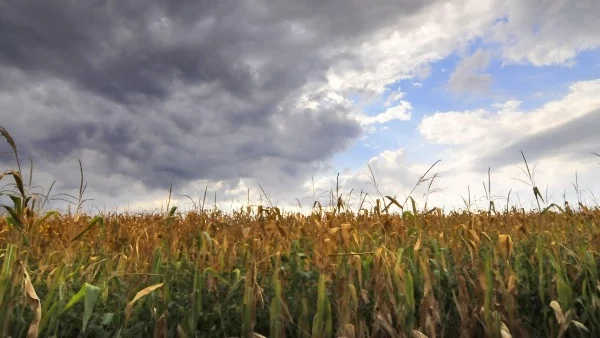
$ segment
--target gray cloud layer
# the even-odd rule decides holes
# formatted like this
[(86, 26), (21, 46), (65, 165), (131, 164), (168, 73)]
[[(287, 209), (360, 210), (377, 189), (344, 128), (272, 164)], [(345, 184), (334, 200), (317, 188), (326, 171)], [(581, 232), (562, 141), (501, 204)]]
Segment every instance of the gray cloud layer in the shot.
[[(67, 189), (77, 184), (77, 158), (82, 158), (91, 185), (99, 191), (117, 195), (127, 191), (127, 179), (138, 180), (150, 188), (166, 188), (172, 180), (177, 187), (197, 179), (225, 180), (246, 177), (278, 179), (306, 177), (308, 171), (359, 136), (361, 126), (348, 117), (349, 107), (343, 104), (330, 105), (315, 113), (299, 107), (295, 103), (306, 84), (323, 80), (325, 71), (333, 61), (349, 57), (338, 45), (348, 46), (385, 24), (425, 8), (423, 1), (384, 1), (365, 7), (361, 1), (155, 1), (85, 1), (9, 1), (0, 4), (0, 119), (17, 140), (23, 156), (33, 156), (39, 170), (52, 172)], [(116, 186), (104, 182), (115, 173), (120, 181)]]
[(449, 88), (457, 92), (466, 91), (470, 91), (479, 93), (484, 92), (490, 87), (492, 80), (491, 74), (482, 73), (489, 64), (491, 56), (489, 52), (482, 50), (478, 50), (477, 52), (461, 61), (455, 70), (450, 76), (448, 83)]

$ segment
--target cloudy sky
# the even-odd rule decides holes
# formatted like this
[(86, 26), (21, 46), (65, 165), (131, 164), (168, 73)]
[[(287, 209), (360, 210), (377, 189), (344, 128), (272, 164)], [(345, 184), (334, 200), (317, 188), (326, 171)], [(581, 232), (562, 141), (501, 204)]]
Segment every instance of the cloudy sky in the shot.
[[(281, 207), (310, 209), (314, 198), (326, 204), (339, 172), (341, 190), (357, 207), (361, 190), (376, 198), (376, 185), (381, 193), (404, 199), (426, 170), (439, 160), (427, 177), (435, 177), (429, 195), (425, 194), (430, 182), (424, 182), (414, 195), (419, 203), (448, 208), (464, 208), (463, 198), (485, 206), (483, 183), (490, 167), (492, 196), (502, 206), (511, 190), (511, 202), (531, 207), (531, 189), (524, 181), (522, 149), (535, 173), (535, 182), (552, 203), (577, 199), (573, 184), (577, 173), (582, 199), (590, 203), (600, 194), (599, 169), (600, 131), (600, 2), (593, 0), (385, 0), (364, 2), (356, 0), (138, 1), (7, 0), (0, 2), (0, 124), (14, 136), (23, 162), (30, 156), (34, 162), (34, 185), (47, 189), (55, 179), (54, 193), (75, 193), (79, 184), (78, 159), (82, 161), (90, 206), (102, 210), (152, 208), (164, 204), (170, 184), (181, 209), (192, 205), (184, 195), (201, 198), (205, 190), (225, 208), (245, 205), (250, 191), (250, 203), (268, 200)], [(1, 154), (1, 170), (15, 167), (11, 155)]]

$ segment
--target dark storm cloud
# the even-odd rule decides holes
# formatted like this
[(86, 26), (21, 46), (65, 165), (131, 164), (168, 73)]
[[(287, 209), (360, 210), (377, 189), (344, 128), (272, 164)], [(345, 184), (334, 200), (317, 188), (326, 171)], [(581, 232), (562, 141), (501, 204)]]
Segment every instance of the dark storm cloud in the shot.
[[(228, 1), (84, 1), (22, 1), (10, 0), (0, 4), (0, 59), (4, 63), (24, 70), (49, 74), (76, 82), (82, 87), (119, 101), (130, 101), (138, 94), (160, 99), (169, 92), (171, 81), (177, 79), (192, 82), (218, 82), (226, 90), (241, 97), (249, 97), (257, 90), (272, 90), (282, 87), (294, 87), (303, 83), (306, 72), (321, 71), (325, 64), (318, 54), (318, 49), (327, 45), (360, 37), (401, 14), (407, 15), (423, 7), (421, 1), (388, 1), (366, 7), (362, 1), (262, 1), (250, 2)], [(269, 65), (261, 70), (257, 80), (243, 58), (255, 55), (271, 58)]]
[(8, 0), (0, 2), (0, 122), (14, 135), (24, 156), (32, 156), (41, 171), (50, 171), (68, 187), (77, 183), (78, 172), (77, 157), (83, 160), (91, 186), (116, 193), (118, 185), (105, 183), (110, 175), (140, 180), (150, 188), (167, 188), (171, 180), (177, 187), (195, 179), (234, 179), (238, 177), (280, 178), (305, 176), (315, 164), (342, 150), (360, 134), (360, 126), (348, 117), (350, 108), (342, 104), (327, 106), (315, 114), (295, 105), (306, 84), (322, 81), (326, 70), (336, 60), (353, 57), (346, 50), (389, 22), (404, 26), (403, 18), (423, 9), (430, 4), (419, 0), (402, 1), (390, 0), (367, 4), (362, 1), (89, 1), (46, 0), (30, 1)]
[(599, 152), (600, 134), (597, 127), (600, 126), (600, 110), (596, 110), (581, 117), (534, 135), (528, 136), (509, 145), (490, 155), (483, 157), (474, 165), (478, 168), (485, 169), (489, 166), (496, 168), (512, 164), (520, 164), (523, 160), (521, 154), (521, 149), (530, 165), (541, 158), (554, 156), (558, 154), (563, 155), (567, 158), (579, 159), (587, 157), (592, 158), (591, 152)]

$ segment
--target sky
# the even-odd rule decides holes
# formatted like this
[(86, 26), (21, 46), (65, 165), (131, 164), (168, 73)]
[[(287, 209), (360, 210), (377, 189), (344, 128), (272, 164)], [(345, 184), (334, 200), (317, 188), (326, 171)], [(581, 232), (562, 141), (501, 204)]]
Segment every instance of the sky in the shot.
[[(358, 0), (126, 1), (9, 0), (0, 2), (0, 124), (14, 137), (25, 172), (29, 172), (29, 157), (34, 163), (32, 191), (46, 194), (53, 181), (49, 207), (65, 208), (65, 194), (78, 195), (82, 161), (87, 211), (140, 211), (164, 208), (171, 188), (171, 203), (186, 211), (197, 206), (207, 190), (207, 204), (230, 210), (253, 204), (274, 205), (289, 211), (309, 212), (315, 200), (327, 205), (338, 189), (352, 209), (369, 208), (379, 196), (393, 196), (403, 204), (411, 192), (420, 210), (436, 206), (448, 210), (487, 208), (490, 199), (499, 207), (535, 208), (531, 186), (538, 186), (546, 204), (582, 201), (593, 206), (600, 197), (599, 165), (600, 139), (600, 2), (594, 0), (375, 0), (367, 2)], [(0, 170), (16, 168), (7, 144), (0, 145)], [(524, 153), (533, 181), (525, 173)]]

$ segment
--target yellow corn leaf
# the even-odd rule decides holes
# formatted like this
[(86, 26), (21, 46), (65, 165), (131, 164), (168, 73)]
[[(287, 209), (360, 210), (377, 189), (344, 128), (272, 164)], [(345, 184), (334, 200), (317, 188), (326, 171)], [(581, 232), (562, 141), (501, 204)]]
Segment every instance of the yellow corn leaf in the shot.
[(158, 283), (160, 284), (153, 285), (145, 288), (137, 293), (135, 297), (126, 305), (125, 313), (126, 317), (125, 319), (125, 323), (127, 323), (132, 313), (134, 304), (140, 299), (149, 294), (155, 290), (163, 286), (165, 284), (163, 283)]
[(512, 334), (511, 334), (509, 329), (504, 322), (501, 322), (501, 328), (500, 335), (501, 333), (501, 338), (512, 338)]
[(523, 225), (519, 225), (516, 229), (518, 231), (524, 234), (524, 235), (528, 235), (528, 231), (527, 230)]
[(514, 296), (512, 297), (516, 297), (518, 292), (517, 293), (518, 280), (515, 272), (514, 272), (511, 268), (507, 286), (507, 290), (508, 294)]
[(422, 244), (421, 239), (421, 233), (420, 233), (416, 243), (415, 244), (413, 248), (414, 251), (417, 252), (420, 250)]
[(512, 253), (513, 247), (513, 243), (512, 238), (508, 235), (499, 235), (497, 246), (498, 251), (504, 256), (502, 257), (508, 257)]
[(419, 310), (420, 327), (428, 333), (429, 337), (434, 338), (436, 337), (436, 326), (440, 321), (439, 306), (434, 296), (430, 269), (424, 257), (421, 257), (420, 263), (424, 274), (424, 296), (421, 302)]
[(350, 234), (351, 224), (346, 223), (341, 225), (342, 234), (342, 238), (344, 245), (348, 250), (350, 246)]
[(481, 234), (483, 236), (490, 242), (492, 242), (491, 238), (489, 236), (486, 232), (482, 231)]
[(176, 329), (178, 337), (183, 338), (187, 338), (187, 335), (184, 330), (180, 324), (178, 324)]
[(325, 256), (331, 255), (333, 251), (332, 246), (332, 240), (331, 242), (330, 238), (326, 238), (322, 241), (324, 242)]
[(344, 337), (349, 338), (355, 338), (356, 336), (355, 329), (354, 325), (350, 324), (345, 324), (343, 327)]
[(264, 336), (257, 333), (252, 333), (252, 337), (255, 338), (268, 338)]
[(348, 284), (349, 292), (350, 290), (351, 309), (357, 309), (359, 304), (358, 295), (356, 289), (353, 284)]
[(550, 304), (550, 307), (554, 310), (557, 321), (559, 325), (559, 331), (557, 335), (558, 338), (563, 337), (569, 325), (569, 318), (571, 314), (571, 310), (568, 310), (566, 314), (563, 314), (560, 304), (556, 301), (552, 300)]
[(352, 236), (357, 246), (360, 246), (359, 238), (357, 233), (355, 231), (354, 233), (353, 231)]
[(555, 315), (557, 322), (557, 323), (561, 324), (563, 322), (564, 318), (564, 316), (560, 305), (557, 301), (553, 300), (554, 301), (551, 301), (549, 306), (554, 310)]
[(476, 245), (476, 247), (479, 247), (480, 242), (480, 238), (474, 230), (471, 229), (467, 232), (469, 232), (469, 236), (471, 239)]
[(23, 268), (24, 273), (25, 277), (25, 291), (29, 304), (31, 308), (34, 313), (34, 317), (31, 324), (27, 335), (28, 338), (33, 338), (38, 336), (39, 326), (41, 321), (42, 313), (41, 305), (40, 300), (36, 293), (29, 276), (25, 268)]
[(418, 330), (413, 330), (412, 333), (412, 337), (415, 338), (428, 338), (425, 334)]
[(582, 323), (578, 321), (574, 320), (571, 320), (571, 324), (572, 322), (578, 329), (583, 330), (589, 333), (589, 329)]

